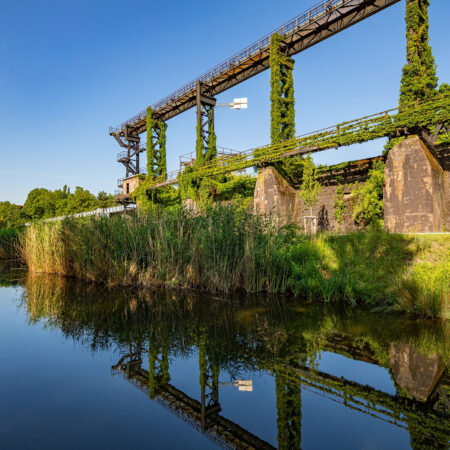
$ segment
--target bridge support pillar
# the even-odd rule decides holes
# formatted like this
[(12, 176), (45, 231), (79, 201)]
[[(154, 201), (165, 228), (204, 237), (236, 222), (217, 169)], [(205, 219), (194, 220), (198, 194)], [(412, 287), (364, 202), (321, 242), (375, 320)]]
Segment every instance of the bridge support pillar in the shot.
[(196, 162), (198, 166), (202, 166), (205, 163), (217, 157), (216, 136), (214, 128), (214, 108), (216, 103), (216, 99), (208, 94), (204, 86), (201, 82), (197, 82), (196, 102), (197, 106), (197, 127), (196, 150)]
[(385, 170), (384, 206), (385, 226), (386, 231), (399, 233), (416, 232), (444, 232), (446, 215), (445, 206), (445, 178), (446, 174), (435, 157), (421, 138), (417, 135), (413, 135), (394, 146), (389, 152)]
[(148, 106), (147, 111), (147, 176), (152, 179), (161, 178), (161, 181), (166, 181), (167, 168), (166, 151), (166, 134), (167, 124), (164, 122), (160, 122), (155, 119), (152, 108)]

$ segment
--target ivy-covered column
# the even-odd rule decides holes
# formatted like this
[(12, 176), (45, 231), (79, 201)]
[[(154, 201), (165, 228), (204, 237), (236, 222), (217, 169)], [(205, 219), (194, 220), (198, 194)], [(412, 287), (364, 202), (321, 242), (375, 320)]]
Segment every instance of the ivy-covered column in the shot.
[(148, 106), (147, 111), (147, 175), (150, 179), (161, 178), (165, 180), (167, 172), (166, 147), (166, 133), (167, 125), (166, 123), (155, 120), (152, 108)]
[(295, 110), (294, 87), (293, 76), (294, 60), (283, 53), (281, 49), (281, 44), (284, 37), (277, 33), (271, 36), (270, 48), (271, 90), (270, 96), (271, 106), (271, 143), (275, 144), (287, 139), (295, 137)]
[(407, 63), (403, 68), (400, 91), (400, 107), (418, 101), (432, 97), (436, 92), (438, 81), (436, 74), (436, 67), (431, 48), (429, 44), (428, 24), (428, 12), (429, 0), (406, 0), (406, 34), (407, 44), (406, 49)]
[(216, 103), (215, 98), (207, 94), (204, 89), (202, 83), (198, 82), (197, 87), (196, 99), (197, 103), (196, 150), (196, 166), (200, 167), (217, 157), (216, 136), (214, 126), (214, 107)]

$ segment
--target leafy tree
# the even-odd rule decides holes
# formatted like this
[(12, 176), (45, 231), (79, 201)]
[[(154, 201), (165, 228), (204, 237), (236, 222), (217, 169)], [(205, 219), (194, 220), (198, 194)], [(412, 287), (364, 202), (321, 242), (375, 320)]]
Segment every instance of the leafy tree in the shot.
[(81, 187), (76, 187), (74, 194), (69, 197), (67, 203), (66, 214), (71, 214), (79, 212), (87, 211), (92, 210), (99, 206), (96, 198), (93, 194), (86, 190)]
[(100, 191), (97, 197), (88, 191), (80, 187), (76, 188), (74, 193), (71, 193), (69, 187), (65, 186), (63, 188), (52, 191), (47, 189), (41, 188), (33, 189), (28, 195), (23, 208), (8, 202), (0, 202), (0, 228), (18, 227), (29, 221), (38, 220), (92, 210), (100, 207), (102, 208), (114, 205), (114, 197), (110, 194)]
[(7, 228), (16, 228), (22, 226), (25, 221), (25, 218), (21, 207), (11, 203), (8, 201), (0, 202), (0, 229)]
[(97, 196), (97, 200), (98, 206), (102, 208), (106, 208), (114, 205), (114, 197), (112, 194), (108, 194), (104, 191), (100, 191)]
[(24, 205), (23, 210), (24, 214), (31, 219), (35, 219), (36, 220), (45, 218), (54, 217), (56, 212), (56, 196), (50, 191), (44, 188), (36, 188), (31, 191), (28, 195)]

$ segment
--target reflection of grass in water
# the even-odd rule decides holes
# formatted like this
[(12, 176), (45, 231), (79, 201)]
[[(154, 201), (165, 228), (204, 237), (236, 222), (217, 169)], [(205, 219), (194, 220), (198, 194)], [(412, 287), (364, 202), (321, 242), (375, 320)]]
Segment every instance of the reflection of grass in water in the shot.
[(78, 340), (84, 336), (88, 343), (91, 339), (96, 346), (117, 343), (121, 345), (134, 340), (144, 342), (151, 336), (157, 339), (173, 340), (172, 347), (188, 350), (197, 344), (198, 330), (204, 329), (210, 346), (220, 353), (221, 360), (248, 353), (264, 358), (289, 360), (302, 354), (306, 357), (316, 356), (337, 336), (348, 336), (354, 345), (364, 349), (367, 344), (381, 365), (389, 368), (389, 347), (391, 342), (401, 342), (413, 345), (418, 352), (429, 355), (439, 353), (446, 365), (450, 364), (450, 321), (406, 320), (397, 314), (385, 315), (371, 313), (339, 305), (326, 305), (315, 303), (297, 305), (277, 299), (243, 299), (239, 302), (215, 301), (209, 298), (188, 293), (180, 293), (174, 298), (171, 292), (150, 292), (119, 289), (100, 289), (96, 285), (67, 281), (64, 277), (30, 274), (27, 279), (25, 304), (30, 320), (60, 329), (66, 334)]
[(259, 313), (260, 314), (264, 313), (268, 310), (267, 309), (262, 307), (258, 307), (254, 308), (248, 309), (239, 313), (236, 318), (238, 322), (242, 325), (246, 327), (251, 327), (256, 321)]

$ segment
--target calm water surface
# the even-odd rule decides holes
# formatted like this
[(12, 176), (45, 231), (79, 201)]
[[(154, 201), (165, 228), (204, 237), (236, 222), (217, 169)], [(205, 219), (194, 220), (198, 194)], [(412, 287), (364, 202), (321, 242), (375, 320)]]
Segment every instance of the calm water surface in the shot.
[(448, 448), (450, 433), (449, 323), (415, 321), (316, 304), (300, 304), (280, 299), (207, 297), (180, 293), (140, 293), (123, 290), (109, 290), (52, 277), (28, 275), (2, 267), (0, 271), (0, 448), (60, 449), (73, 448), (140, 449), (203, 448), (369, 449)]

